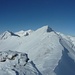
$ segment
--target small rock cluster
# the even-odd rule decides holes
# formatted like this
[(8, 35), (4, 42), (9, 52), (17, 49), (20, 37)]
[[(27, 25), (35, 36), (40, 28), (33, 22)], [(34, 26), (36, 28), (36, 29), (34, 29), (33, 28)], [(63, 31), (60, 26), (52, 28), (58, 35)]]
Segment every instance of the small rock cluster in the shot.
[(28, 61), (29, 59), (27, 54), (26, 53), (16, 52), (18, 51), (14, 51), (8, 50), (10, 51), (1, 51), (0, 54), (0, 62), (13, 61), (12, 65), (13, 64), (14, 64), (17, 65), (15, 64), (25, 65)]

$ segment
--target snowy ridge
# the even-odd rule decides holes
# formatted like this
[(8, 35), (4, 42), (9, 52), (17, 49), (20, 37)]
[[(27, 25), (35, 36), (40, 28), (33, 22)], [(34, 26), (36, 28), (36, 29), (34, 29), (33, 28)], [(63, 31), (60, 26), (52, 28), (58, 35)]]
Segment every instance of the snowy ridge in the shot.
[(68, 42), (72, 45), (69, 45), (73, 48), (71, 49), (75, 48), (75, 37), (67, 35), (65, 35), (59, 32), (56, 33), (64, 39), (64, 40), (68, 40), (66, 41)]
[(19, 37), (19, 35), (15, 34), (14, 33), (9, 31), (5, 31), (4, 33), (0, 35), (0, 39), (7, 39), (8, 37), (15, 36)]
[(16, 34), (20, 36), (20, 37), (25, 36), (26, 36), (30, 35), (33, 31), (34, 30), (29, 30), (25, 31), (21, 30), (21, 31), (14, 33)]
[[(5, 51), (9, 50), (22, 52), (23, 53), (27, 53), (29, 57), (29, 59), (33, 61), (33, 62), (30, 63), (33, 64), (34, 67), (33, 68), (38, 71), (38, 70), (42, 73), (40, 74), (39, 75), (43, 74), (41, 75), (75, 75), (75, 70), (74, 72), (75, 66), (75, 37), (65, 35), (61, 33), (56, 32), (51, 28), (48, 26), (44, 26), (40, 28), (35, 31), (31, 32), (33, 31), (22, 31), (15, 33), (16, 34), (20, 36), (21, 37), (15, 37), (17, 36), (12, 37), (8, 36), (8, 38), (4, 40), (0, 40), (0, 51)], [(24, 34), (27, 32), (28, 32), (29, 35)], [(29, 68), (29, 71), (26, 72), (30, 73), (31, 72)], [(35, 74), (30, 74), (33, 75)], [(23, 70), (25, 70), (24, 68)]]

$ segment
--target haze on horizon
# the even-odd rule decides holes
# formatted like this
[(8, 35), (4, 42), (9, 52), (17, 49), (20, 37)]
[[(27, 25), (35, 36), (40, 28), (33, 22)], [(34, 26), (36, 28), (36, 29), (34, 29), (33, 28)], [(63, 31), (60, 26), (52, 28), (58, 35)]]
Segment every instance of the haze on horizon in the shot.
[(15, 32), (21, 30), (25, 30), (32, 29), (34, 30), (41, 27), (45, 25), (48, 25), (56, 31), (71, 35), (75, 35), (75, 1), (73, 0), (60, 0), (62, 1), (58, 0), (0, 0), (0, 33), (5, 32), (3, 31), (9, 30)]

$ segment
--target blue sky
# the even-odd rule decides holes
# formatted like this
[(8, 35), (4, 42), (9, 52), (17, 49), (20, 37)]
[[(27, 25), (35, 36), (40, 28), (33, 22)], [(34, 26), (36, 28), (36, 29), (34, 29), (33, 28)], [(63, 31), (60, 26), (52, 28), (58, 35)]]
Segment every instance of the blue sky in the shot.
[(48, 25), (56, 31), (58, 31), (66, 34), (75, 35), (75, 0), (0, 0), (0, 33), (5, 31), (8, 30), (15, 32), (21, 30), (33, 29), (34, 30), (45, 25)]

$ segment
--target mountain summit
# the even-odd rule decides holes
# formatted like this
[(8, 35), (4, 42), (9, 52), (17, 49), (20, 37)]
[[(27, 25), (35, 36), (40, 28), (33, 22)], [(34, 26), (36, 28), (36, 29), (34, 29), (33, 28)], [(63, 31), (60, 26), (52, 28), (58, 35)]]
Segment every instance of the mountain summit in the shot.
[(52, 28), (51, 28), (47, 25), (45, 26), (44, 26), (36, 30), (37, 31), (43, 32), (41, 31), (45, 32), (49, 32), (53, 31)]

